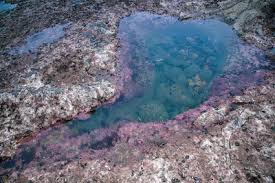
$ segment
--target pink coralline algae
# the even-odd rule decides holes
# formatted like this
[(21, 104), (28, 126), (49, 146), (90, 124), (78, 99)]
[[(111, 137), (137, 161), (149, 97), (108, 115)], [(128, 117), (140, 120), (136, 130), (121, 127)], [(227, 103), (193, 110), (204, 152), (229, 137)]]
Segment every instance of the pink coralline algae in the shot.
[[(227, 67), (223, 75), (213, 81), (210, 97), (202, 104), (198, 107), (187, 111), (178, 115), (173, 119), (165, 122), (143, 124), (132, 122), (122, 122), (110, 128), (98, 129), (92, 131), (81, 135), (75, 136), (72, 131), (68, 126), (61, 124), (43, 131), (35, 136), (35, 138), (23, 144), (12, 161), (14, 165), (9, 168), (0, 170), (3, 173), (16, 167), (22, 170), (32, 167), (47, 165), (59, 162), (67, 162), (79, 159), (100, 159), (108, 156), (113, 150), (112, 149), (118, 144), (125, 143), (128, 149), (135, 149), (136, 153), (149, 153), (151, 148), (157, 147), (159, 148), (163, 146), (173, 138), (171, 131), (180, 132), (188, 135), (190, 133), (194, 134), (203, 132), (207, 132), (207, 127), (195, 122), (203, 113), (207, 112), (220, 105), (230, 106), (233, 102), (234, 96), (243, 95), (245, 90), (252, 87), (266, 84), (266, 78), (270, 77), (269, 72), (263, 69), (266, 63), (261, 57), (256, 57), (260, 53), (254, 48), (244, 47), (246, 51), (240, 53), (249, 61), (244, 69), (238, 62), (239, 60), (233, 57), (230, 61), (230, 67)], [(77, 119), (86, 120), (90, 115), (85, 113), (81, 113), (76, 116)], [(131, 72), (128, 67), (123, 74), (126, 80), (130, 78)], [(123, 87), (122, 83), (117, 87), (121, 87), (121, 92), (135, 92)], [(131, 156), (135, 159), (128, 161), (135, 161), (142, 157), (138, 156)]]
[[(53, 0), (41, 1), (32, 1), (16, 0), (16, 8), (10, 11), (1, 12), (0, 45), (0, 119), (1, 123), (0, 148), (0, 182), (110, 182), (114, 183), (161, 182), (177, 183), (182, 182), (239, 182), (243, 183), (258, 182), (274, 183), (275, 177), (274, 149), (275, 129), (274, 121), (275, 117), (274, 26), (274, 2), (270, 0), (238, 1), (176, 0), (117, 1), (107, 0), (86, 1), (82, 0), (58, 1)], [(107, 127), (85, 131), (87, 118), (103, 105), (111, 105), (123, 98), (129, 99), (140, 94), (148, 82), (147, 74), (151, 73), (150, 67), (145, 67), (139, 81), (141, 85), (131, 81), (133, 72), (128, 64), (130, 46), (124, 36), (118, 39), (117, 35), (121, 19), (139, 11), (147, 11), (158, 16), (140, 16), (144, 19), (152, 17), (173, 16), (182, 21), (203, 20), (215, 17), (230, 24), (241, 38), (250, 44), (239, 42), (233, 55), (228, 58), (221, 75), (211, 81), (208, 97), (190, 109), (180, 109), (172, 119), (156, 122), (140, 123), (133, 120), (120, 121)], [(206, 84), (200, 76), (187, 78), (190, 85), (197, 87)], [(150, 117), (150, 110), (162, 111), (164, 105), (146, 105), (145, 114)], [(171, 91), (174, 101), (183, 100), (176, 85)], [(52, 42), (48, 43), (41, 34), (36, 34), (46, 29), (50, 33)], [(262, 52), (252, 45), (264, 50), (270, 62), (266, 61)], [(169, 71), (178, 77), (186, 74), (178, 74), (175, 68)], [(167, 25), (173, 18), (164, 22), (161, 26)], [(33, 35), (37, 35), (39, 39), (29, 39)], [(72, 22), (69, 26), (61, 27), (67, 22)], [(210, 29), (218, 30), (215, 25)], [(70, 127), (77, 122), (76, 128)], [(192, 58), (199, 58), (194, 53)], [(188, 38), (189, 44), (194, 40)], [(223, 51), (218, 45), (217, 50)], [(162, 59), (155, 59), (160, 63)]]

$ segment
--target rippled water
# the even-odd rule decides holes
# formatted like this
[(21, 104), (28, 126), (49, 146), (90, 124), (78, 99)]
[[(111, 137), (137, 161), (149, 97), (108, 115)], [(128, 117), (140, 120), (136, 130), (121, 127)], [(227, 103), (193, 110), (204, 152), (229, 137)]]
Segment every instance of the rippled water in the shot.
[(122, 46), (121, 50), (124, 54), (122, 57), (132, 71), (132, 76), (131, 80), (127, 82), (125, 88), (129, 90), (114, 104), (99, 108), (88, 120), (79, 122), (75, 121), (68, 124), (77, 133), (87, 132), (94, 128), (107, 127), (119, 121), (137, 121), (142, 122), (157, 121), (161, 121), (173, 118), (180, 113), (197, 106), (207, 98), (212, 81), (217, 76), (223, 71), (223, 67), (232, 51), (236, 42), (236, 35), (229, 26), (224, 23), (217, 20), (195, 20), (182, 22), (173, 17), (155, 15), (147, 13), (137, 13), (123, 19), (120, 23), (119, 30), (119, 35)]

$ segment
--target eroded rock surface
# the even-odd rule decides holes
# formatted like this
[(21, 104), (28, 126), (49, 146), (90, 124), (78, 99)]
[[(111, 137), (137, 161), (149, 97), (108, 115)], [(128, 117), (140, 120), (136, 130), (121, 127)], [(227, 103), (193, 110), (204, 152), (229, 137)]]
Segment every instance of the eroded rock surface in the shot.
[[(61, 121), (69, 120), (81, 112), (87, 112), (119, 95), (119, 84), (124, 77), (118, 58), (117, 52), (119, 45), (116, 35), (120, 19), (136, 11), (148, 11), (160, 14), (167, 14), (179, 17), (183, 20), (190, 18), (194, 19), (215, 16), (222, 17), (235, 28), (243, 39), (267, 51), (269, 59), (274, 57), (274, 51), (270, 50), (274, 47), (274, 19), (273, 15), (274, 7), (272, 0), (212, 1), (197, 0), (193, 1), (170, 0), (138, 1), (104, 1), (100, 0), (90, 1), (25, 1), (15, 0), (17, 5), (15, 9), (0, 15), (0, 49), (0, 156), (3, 158), (12, 156), (22, 138)], [(36, 182), (161, 182), (273, 182), (275, 178), (274, 171), (274, 112), (274, 72), (270, 72), (267, 77), (268, 83), (262, 86), (247, 89), (243, 94), (227, 100), (215, 108), (207, 107), (178, 117), (178, 121), (165, 124), (130, 124), (120, 127), (113, 134), (114, 138), (103, 138), (103, 145), (98, 145), (96, 139), (93, 145), (95, 155), (91, 155), (90, 151), (83, 152), (83, 160), (73, 159), (66, 161), (56, 161), (41, 167), (29, 165), (22, 170), (15, 172), (8, 178), (10, 182), (23, 182), (29, 180)], [(35, 52), (16, 55), (8, 54), (11, 50), (26, 43), (27, 38), (50, 27), (67, 22), (71, 22), (69, 26), (65, 28), (65, 35), (54, 43), (41, 45)]]
[(48, 134), (54, 135), (41, 134), (37, 139), (29, 143), (29, 148), (36, 148), (34, 161), (18, 171), (13, 172), (9, 178), (9, 182), (30, 180), (36, 182), (115, 182), (251, 182), (272, 182), (274, 178), (275, 159), (274, 142), (275, 135), (274, 130), (275, 107), (274, 102), (274, 73), (269, 74), (269, 85), (247, 88), (242, 96), (237, 96), (225, 101), (216, 107), (212, 107), (206, 104), (178, 116), (177, 120), (156, 124), (141, 124), (133, 123), (121, 125), (112, 130), (102, 129), (77, 137), (71, 137), (68, 129), (64, 127)]
[(112, 42), (98, 47), (92, 47), (89, 38), (84, 35), (80, 36), (77, 32), (80, 32), (79, 27), (75, 24), (68, 32), (66, 37), (55, 44), (42, 48), (38, 54), (25, 54), (22, 56), (15, 56), (5, 55), (1, 61), (1, 92), (0, 96), (1, 110), (1, 152), (2, 156), (9, 155), (9, 151), (13, 150), (16, 139), (21, 137), (28, 133), (34, 132), (44, 127), (47, 127), (61, 120), (68, 120), (75, 116), (80, 112), (87, 112), (115, 96), (115, 83), (108, 79), (110, 75), (114, 75), (116, 70), (115, 46)]

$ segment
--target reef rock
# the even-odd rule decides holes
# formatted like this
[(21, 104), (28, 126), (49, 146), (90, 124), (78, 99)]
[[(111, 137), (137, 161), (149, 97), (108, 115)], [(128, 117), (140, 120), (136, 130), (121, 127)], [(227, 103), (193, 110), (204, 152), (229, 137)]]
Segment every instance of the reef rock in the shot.
[[(118, 60), (117, 49), (119, 45), (116, 34), (120, 19), (136, 11), (145, 11), (176, 16), (182, 19), (193, 19), (217, 16), (221, 17), (235, 28), (242, 38), (248, 42), (268, 51), (274, 47), (274, 26), (272, 28), (274, 1), (270, 0), (163, 0), (121, 1), (113, 0), (77, 1), (73, 0), (67, 1), (60, 0), (30, 1), (16, 0), (17, 5), (15, 9), (0, 15), (0, 143), (0, 153), (1, 159), (14, 155), (18, 144), (23, 142), (22, 138), (38, 132), (59, 122), (63, 122), (71, 119), (79, 113), (88, 112), (119, 95), (120, 83), (125, 73)], [(172, 121), (166, 124), (127, 124), (118, 128), (117, 137), (111, 141), (111, 146), (107, 143), (105, 150), (96, 150), (96, 158), (88, 158), (59, 161), (41, 167), (37, 166), (29, 166), (19, 172), (14, 171), (7, 181), (4, 176), (2, 180), (9, 182), (24, 182), (28, 180), (36, 182), (193, 182), (274, 182), (275, 157), (274, 136), (275, 102), (274, 93), (274, 72), (270, 71), (269, 82), (265, 85), (247, 89), (245, 93), (221, 104), (214, 108), (208, 107), (190, 112), (185, 114), (191, 115), (189, 123), (178, 117), (180, 122)], [(46, 43), (38, 47), (34, 53), (10, 54), (12, 50), (25, 43), (28, 37), (55, 25), (71, 22), (69, 26), (64, 29), (64, 36), (52, 43)]]
[[(42, 166), (31, 164), (23, 169), (12, 173), (9, 182), (19, 181), (48, 182), (85, 182), (89, 181), (100, 182), (221, 182), (272, 182), (274, 178), (275, 159), (274, 148), (274, 125), (271, 121), (275, 119), (274, 88), (266, 85), (247, 89), (242, 96), (236, 96), (216, 107), (199, 107), (200, 113), (192, 119), (181, 119), (166, 123), (150, 124), (140, 124), (130, 123), (119, 126), (116, 131), (100, 130), (92, 133), (88, 136), (77, 137), (64, 144), (74, 144), (74, 150), (83, 147), (81, 152), (55, 148), (40, 151), (36, 150), (37, 162), (41, 161)], [(62, 156), (59, 160), (55, 159), (53, 163), (51, 158), (47, 159), (46, 154), (50, 153)], [(192, 113), (196, 114), (196, 110), (190, 110), (188, 117)], [(269, 84), (275, 83), (272, 77)], [(37, 141), (35, 147), (41, 142)], [(101, 146), (96, 145), (99, 141)], [(86, 143), (92, 145), (87, 147)]]

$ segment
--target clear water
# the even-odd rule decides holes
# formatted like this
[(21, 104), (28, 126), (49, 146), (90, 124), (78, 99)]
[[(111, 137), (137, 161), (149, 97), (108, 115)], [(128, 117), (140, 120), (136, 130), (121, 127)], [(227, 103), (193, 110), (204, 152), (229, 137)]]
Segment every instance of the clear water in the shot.
[(4, 1), (0, 1), (0, 13), (3, 12), (9, 11), (15, 8), (16, 8), (16, 4), (13, 4), (7, 3)]
[(10, 51), (10, 54), (15, 55), (17, 54), (32, 53), (36, 52), (38, 48), (44, 44), (48, 44), (56, 42), (59, 39), (65, 36), (65, 31), (63, 30), (71, 24), (69, 23), (65, 23), (67, 24), (58, 24), (52, 27), (44, 29), (43, 31), (36, 33), (27, 38), (25, 42), (26, 43), (21, 46), (16, 48)]
[(131, 79), (125, 83), (125, 87), (122, 95), (114, 104), (101, 107), (87, 120), (83, 121), (75, 120), (44, 131), (31, 141), (20, 145), (16, 155), (11, 159), (0, 163), (0, 176), (21, 172), (30, 167), (46, 168), (53, 163), (89, 158), (93, 158), (94, 153), (102, 157), (101, 150), (112, 147), (119, 137), (117, 133), (108, 129), (92, 130), (98, 128), (107, 127), (122, 121), (155, 122), (170, 119), (176, 115), (196, 106), (206, 100), (209, 95), (216, 96), (220, 100), (222, 95), (229, 96), (247, 87), (260, 84), (263, 77), (259, 71), (267, 62), (265, 61), (259, 64), (264, 55), (249, 46), (241, 45), (237, 37), (228, 25), (216, 20), (201, 20), (181, 22), (172, 17), (154, 15), (147, 13), (138, 13), (122, 19), (119, 28), (119, 36), (121, 44), (121, 58), (132, 70)]
[(68, 124), (73, 131), (77, 134), (87, 132), (96, 128), (107, 127), (120, 121), (136, 121), (140, 122), (161, 121), (168, 120), (189, 109), (197, 106), (206, 100), (213, 79), (223, 72), (223, 67), (232, 51), (236, 40), (236, 35), (229, 26), (224, 23), (217, 20), (195, 20), (182, 22), (173, 17), (162, 16), (145, 13), (137, 13), (121, 20), (119, 28), (119, 36), (122, 45), (121, 50), (127, 50), (122, 57), (132, 71), (132, 79), (126, 83), (127, 92), (114, 104), (105, 106), (97, 109), (90, 119), (83, 121), (72, 121)]

